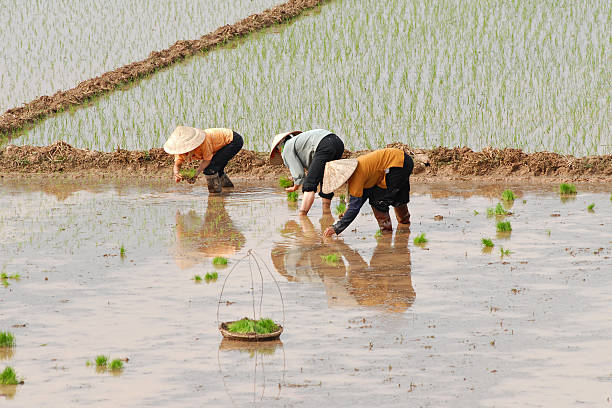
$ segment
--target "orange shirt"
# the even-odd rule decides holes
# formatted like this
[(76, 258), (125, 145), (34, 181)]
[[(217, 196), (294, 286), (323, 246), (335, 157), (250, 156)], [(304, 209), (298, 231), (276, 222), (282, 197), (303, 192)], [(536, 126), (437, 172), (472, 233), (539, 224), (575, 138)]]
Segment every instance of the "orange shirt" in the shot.
[(210, 161), (215, 153), (222, 148), (233, 141), (233, 132), (231, 129), (223, 128), (212, 128), (204, 130), (206, 136), (202, 144), (189, 152), (182, 154), (175, 155), (175, 164), (182, 165), (186, 160), (188, 161), (193, 159)]
[(404, 153), (401, 149), (387, 148), (385, 149), (380, 149), (357, 158), (358, 164), (354, 172), (348, 181), (349, 194), (354, 197), (361, 197), (363, 194), (363, 189), (370, 188), (376, 185), (386, 189), (385, 174), (385, 170), (391, 167), (402, 167), (404, 164)]

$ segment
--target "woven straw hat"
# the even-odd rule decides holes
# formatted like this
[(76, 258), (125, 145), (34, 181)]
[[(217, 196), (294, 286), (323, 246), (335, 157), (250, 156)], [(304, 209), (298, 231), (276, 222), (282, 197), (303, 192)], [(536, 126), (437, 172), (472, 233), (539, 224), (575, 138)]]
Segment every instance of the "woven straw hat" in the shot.
[(170, 154), (184, 154), (198, 147), (204, 140), (206, 135), (203, 130), (191, 127), (183, 126), (178, 126), (172, 133), (168, 140), (165, 143), (163, 147), (166, 152)]
[(279, 134), (275, 135), (271, 144), (270, 155), (269, 160), (270, 164), (277, 165), (282, 165), (283, 161), (281, 156), (275, 148), (288, 137), (297, 135), (303, 132), (298, 130), (296, 131), (292, 131)]
[(354, 172), (357, 167), (358, 163), (357, 159), (341, 159), (327, 162), (325, 168), (322, 189), (322, 193), (328, 194), (333, 192), (347, 182)]

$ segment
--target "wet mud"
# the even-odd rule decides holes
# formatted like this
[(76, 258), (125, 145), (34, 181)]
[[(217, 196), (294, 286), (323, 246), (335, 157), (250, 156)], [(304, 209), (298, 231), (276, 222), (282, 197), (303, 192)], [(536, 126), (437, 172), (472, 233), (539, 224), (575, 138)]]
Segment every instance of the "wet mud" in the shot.
[[(612, 215), (609, 186), (583, 185), (572, 200), (563, 200), (556, 192), (528, 184), (490, 185), (483, 188), (473, 183), (414, 184), (410, 204), (412, 224), (378, 236), (374, 215), (366, 208), (340, 237), (326, 239), (321, 232), (338, 217), (321, 214), (321, 202), (317, 199), (308, 217), (300, 217), (274, 182), (238, 181), (233, 191), (209, 198), (205, 185), (175, 185), (154, 180), (90, 183), (77, 178), (63, 181), (0, 179), (0, 267), (9, 274), (19, 273), (22, 279), (0, 289), (0, 330), (13, 332), (18, 346), (0, 356), (0, 364), (13, 366), (24, 385), (0, 388), (0, 399), (8, 406), (164, 406), (404, 406), (538, 406), (605, 405), (610, 397), (612, 325), (608, 315), (611, 290), (612, 234), (608, 225)], [(284, 325), (280, 341), (246, 344), (222, 339), (218, 322), (249, 315), (259, 300), (250, 288), (263, 289), (262, 313)], [(506, 238), (495, 237), (497, 217), (487, 217), (486, 209), (497, 205), (503, 187), (512, 188), (518, 197), (511, 207), (512, 234)], [(239, 262), (251, 249), (264, 260), (282, 292), (283, 304), (270, 281), (251, 282), (256, 269)], [(114, 376), (85, 364), (99, 354), (127, 359), (120, 375)], [(220, 274), (216, 282), (196, 284), (192, 276), (214, 271)], [(226, 269), (214, 269), (212, 258), (222, 254), (230, 260)], [(496, 246), (484, 253), (480, 239), (490, 237)], [(414, 245), (414, 238), (424, 232), (429, 241), (425, 246)], [(325, 261), (328, 254), (338, 254), (337, 261)], [(588, 204), (595, 203), (594, 212), (587, 211)]]
[(27, 125), (58, 112), (83, 104), (96, 97), (103, 94), (131, 84), (135, 81), (150, 75), (161, 69), (181, 61), (188, 57), (210, 50), (229, 41), (277, 24), (285, 22), (298, 16), (304, 11), (315, 7), (325, 0), (292, 0), (280, 5), (252, 15), (241, 20), (234, 24), (220, 27), (214, 31), (195, 40), (180, 40), (166, 50), (154, 51), (146, 59), (129, 64), (80, 83), (76, 87), (66, 91), (60, 91), (50, 96), (42, 96), (20, 107), (13, 108), (8, 110), (0, 116), (0, 135), (8, 136)]
[[(415, 166), (412, 178), (418, 182), (426, 182), (448, 180), (477, 181), (483, 183), (498, 180), (521, 182), (554, 183), (569, 181), (596, 183), (612, 183), (612, 155), (584, 157), (577, 157), (547, 152), (526, 153), (518, 149), (498, 149), (490, 148), (477, 152), (467, 148), (452, 148), (440, 147), (430, 150), (413, 148), (402, 143), (394, 143), (387, 146), (403, 149), (415, 159)], [(0, 174), (6, 178), (18, 178), (46, 175), (52, 178), (78, 178), (83, 177), (165, 179), (172, 173), (173, 158), (160, 148), (154, 148), (147, 151), (131, 151), (119, 149), (112, 152), (105, 152), (74, 148), (61, 140), (51, 145), (39, 147), (10, 145), (0, 150)], [(227, 173), (250, 180), (271, 180), (288, 173), (286, 167), (270, 165), (266, 152), (257, 152), (244, 149), (228, 163)], [(343, 158), (356, 157), (369, 151), (345, 152)]]

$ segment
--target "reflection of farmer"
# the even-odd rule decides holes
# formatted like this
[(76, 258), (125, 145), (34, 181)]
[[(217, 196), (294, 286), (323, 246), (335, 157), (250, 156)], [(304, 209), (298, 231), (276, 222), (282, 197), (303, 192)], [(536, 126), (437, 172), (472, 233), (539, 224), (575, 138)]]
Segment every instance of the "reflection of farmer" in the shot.
[(175, 161), (173, 170), (175, 181), (180, 182), (183, 178), (180, 173), (180, 168), (184, 162), (196, 159), (201, 161), (195, 175), (194, 180), (203, 172), (205, 176), (210, 193), (220, 193), (223, 187), (233, 187), (233, 184), (225, 172), (225, 168), (230, 159), (239, 152), (243, 145), (242, 136), (230, 129), (220, 128), (207, 129), (203, 130), (184, 126), (178, 126), (164, 145), (164, 151), (175, 156)]
[(176, 213), (176, 230), (177, 246), (175, 254), (175, 258), (180, 267), (184, 269), (201, 262), (203, 258), (219, 256), (228, 256), (243, 248), (246, 238), (234, 227), (231, 219), (225, 209), (224, 197), (215, 197), (208, 198), (206, 214), (203, 220), (193, 209), (186, 214)]
[[(322, 183), (326, 162), (340, 159), (344, 151), (344, 144), (338, 136), (327, 130), (321, 129), (315, 129), (304, 132), (296, 131), (276, 135), (272, 142), (270, 156), (270, 164), (281, 164), (281, 159), (289, 168), (294, 182), (294, 186), (284, 189), (288, 192), (296, 191), (301, 186), (304, 194), (299, 214), (306, 215), (312, 206), (318, 186)], [(323, 213), (330, 213), (331, 200), (333, 196), (333, 191), (328, 193), (319, 192), (323, 200)], [(307, 168), (307, 174), (304, 173)]]
[(375, 151), (355, 159), (339, 160), (328, 163), (323, 184), (323, 192), (333, 191), (341, 186), (344, 182), (348, 182), (349, 200), (347, 210), (340, 220), (324, 232), (325, 236), (342, 233), (356, 217), (364, 203), (369, 200), (372, 209), (381, 231), (392, 231), (392, 226), (388, 208), (393, 205), (398, 222), (402, 224), (410, 224), (410, 214), (407, 207), (409, 200), (410, 185), (409, 181), (414, 165), (412, 158), (399, 149), (388, 148)]
[[(293, 220), (287, 222), (284, 229), (286, 235), (292, 234), (297, 242), (276, 245), (271, 254), (273, 263), (278, 272), (291, 281), (306, 281), (323, 280), (330, 304), (374, 306), (383, 306), (389, 311), (402, 312), (409, 308), (415, 300), (415, 293), (411, 280), (411, 258), (408, 246), (410, 231), (401, 228), (396, 232), (394, 241), (392, 234), (386, 234), (378, 240), (369, 265), (360, 254), (341, 241), (335, 241), (330, 244), (322, 245), (322, 238), (307, 217), (300, 217), (300, 226)], [(338, 262), (333, 264), (326, 263), (320, 256), (337, 252), (341, 257)]]

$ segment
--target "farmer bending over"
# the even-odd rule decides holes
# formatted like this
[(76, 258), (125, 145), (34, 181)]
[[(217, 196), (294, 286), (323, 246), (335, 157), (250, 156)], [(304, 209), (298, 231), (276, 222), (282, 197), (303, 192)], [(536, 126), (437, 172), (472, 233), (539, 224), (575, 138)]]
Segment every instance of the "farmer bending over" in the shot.
[(347, 181), (349, 194), (348, 207), (344, 215), (333, 225), (325, 230), (324, 235), (329, 237), (334, 234), (341, 234), (355, 218), (364, 204), (368, 199), (381, 231), (392, 231), (392, 225), (388, 207), (393, 205), (397, 219), (400, 224), (410, 224), (410, 215), (407, 205), (409, 198), (410, 187), (409, 178), (412, 172), (414, 165), (412, 158), (399, 149), (388, 148), (372, 152), (354, 159), (339, 160), (328, 163), (323, 184), (323, 192), (334, 191)]
[(203, 172), (207, 182), (209, 193), (220, 193), (223, 187), (235, 187), (225, 172), (225, 168), (230, 159), (239, 152), (243, 145), (243, 137), (230, 129), (222, 128), (200, 129), (184, 126), (178, 126), (164, 145), (164, 151), (175, 156), (173, 171), (175, 182), (183, 181), (183, 177), (179, 172), (184, 161), (201, 160), (200, 164), (193, 179), (193, 181)]
[[(338, 136), (328, 130), (320, 129), (315, 129), (304, 132), (298, 131), (283, 133), (275, 136), (271, 145), (270, 164), (284, 164), (288, 166), (293, 179), (294, 185), (284, 189), (288, 192), (294, 192), (302, 185), (303, 197), (299, 211), (300, 215), (306, 215), (313, 204), (318, 186), (322, 183), (326, 163), (330, 161), (340, 159), (344, 151), (344, 143)], [(319, 194), (322, 198), (323, 204), (323, 214), (331, 213), (330, 207), (333, 196), (333, 191), (326, 194), (321, 191)], [(307, 168), (307, 174), (304, 173)]]

